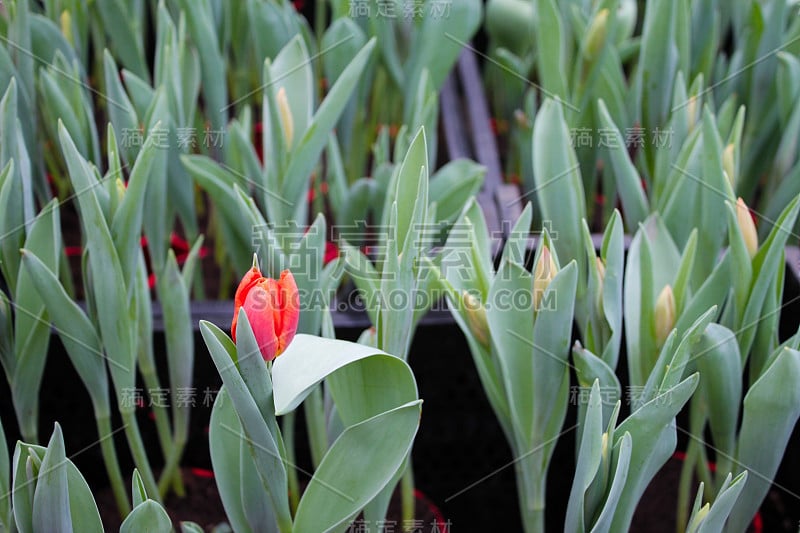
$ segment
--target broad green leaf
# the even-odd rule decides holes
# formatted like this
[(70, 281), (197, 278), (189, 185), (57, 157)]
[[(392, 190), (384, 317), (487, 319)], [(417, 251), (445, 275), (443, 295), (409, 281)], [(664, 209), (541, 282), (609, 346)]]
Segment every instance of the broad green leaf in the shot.
[(198, 50), (201, 67), (203, 97), (205, 102), (205, 112), (214, 129), (220, 131), (224, 129), (228, 115), (228, 107), (227, 84), (222, 81), (226, 79), (226, 64), (218, 46), (217, 33), (210, 15), (210, 5), (208, 0), (180, 0), (181, 13), (186, 15), (187, 26), (193, 42)]
[(623, 531), (628, 530), (636, 505), (653, 477), (673, 453), (677, 442), (676, 431), (674, 427), (674, 418), (688, 400), (698, 385), (699, 376), (695, 374), (689, 377), (676, 386), (651, 400), (633, 413), (615, 429), (615, 433), (623, 434), (630, 433), (633, 445), (628, 480), (619, 501), (611, 527), (611, 531)]
[(559, 233), (554, 243), (555, 249), (565, 263), (572, 259), (577, 260), (580, 284), (584, 283), (585, 262), (582, 245), (581, 220), (586, 217), (585, 195), (577, 158), (570, 142), (570, 136), (561, 103), (557, 100), (546, 99), (535, 118), (533, 133), (533, 167), (537, 196), (542, 214), (542, 219), (550, 223), (551, 231)]
[(243, 507), (243, 489), (250, 494), (260, 494), (265, 507), (269, 505), (269, 495), (261, 481), (251, 484), (253, 478), (243, 475), (242, 461), (246, 459), (251, 462), (250, 470), (256, 470), (251, 453), (243, 454), (240, 445), (243, 431), (232, 402), (223, 385), (216, 397), (212, 411), (209, 426), (209, 441), (210, 453), (216, 484), (228, 521), (236, 532), (250, 532), (254, 531), (249, 523)]
[(155, 533), (172, 531), (172, 523), (167, 513), (161, 505), (155, 501), (148, 499), (133, 509), (123, 522), (120, 528), (120, 533)]
[(613, 476), (604, 505), (597, 519), (593, 525), (592, 531), (601, 532), (613, 531), (611, 528), (614, 515), (625, 487), (628, 481), (628, 478), (633, 447), (632, 439), (630, 433), (626, 432), (617, 442), (613, 451), (615, 463), (613, 465)]
[(451, 222), (460, 214), (466, 204), (480, 189), (486, 172), (486, 168), (466, 159), (458, 159), (448, 163), (438, 171), (430, 177), (429, 194), (429, 202), (436, 202), (437, 208), (437, 218), (442, 221)]
[(137, 469), (134, 469), (132, 480), (132, 503), (134, 508), (145, 502), (148, 499), (146, 489), (143, 482), (140, 474)]
[(85, 313), (68, 295), (56, 276), (36, 255), (24, 250), (22, 256), (23, 268), (27, 270), (33, 285), (45, 304), (50, 318), (72, 363), (91, 397), (98, 414), (109, 414), (108, 394), (109, 388), (105, 361), (106, 357), (94, 326)]
[(537, 71), (545, 94), (550, 98), (558, 98), (564, 101), (569, 101), (570, 95), (565, 75), (567, 59), (567, 34), (556, 0), (535, 0), (534, 5), (536, 30), (534, 35), (537, 53)]
[[(133, 285), (133, 272), (140, 247), (140, 236), (142, 232), (143, 206), (153, 163), (157, 151), (162, 149), (157, 145), (152, 133), (148, 138), (138, 156), (131, 172), (123, 199), (111, 223), (111, 228), (112, 235), (120, 261), (123, 277), (128, 287)], [(159, 128), (161, 123), (157, 123), (154, 128)], [(154, 179), (164, 179), (161, 175)]]
[(736, 460), (740, 470), (750, 472), (740, 498), (740, 502), (731, 513), (729, 531), (744, 531), (766, 495), (779, 466), (790, 436), (800, 414), (800, 391), (796, 386), (800, 377), (800, 351), (785, 348), (752, 386), (745, 397)]
[(204, 529), (199, 525), (193, 522), (181, 521), (180, 524), (180, 528), (181, 533), (204, 533)]
[(635, 81), (636, 109), (640, 109), (640, 122), (642, 126), (649, 129), (665, 124), (668, 116), (674, 80), (677, 72), (684, 69), (678, 68), (679, 60), (677, 47), (675, 41), (677, 3), (670, 0), (656, 0), (647, 4), (644, 19), (643, 35)]
[[(533, 215), (532, 203), (528, 202), (509, 233), (504, 246), (501, 258), (501, 265), (506, 262), (512, 262), (521, 265), (526, 264), (530, 235), (530, 231)], [(466, 242), (461, 242), (459, 247), (463, 246)]]
[[(315, 89), (309, 53), (301, 36), (297, 35), (289, 42), (273, 60), (271, 66), (272, 91), (275, 97), (282, 88), (285, 92), (293, 124), (292, 137), (288, 145), (293, 147), (306, 132), (311, 122), (313, 111)], [(281, 133), (275, 133), (286, 135), (286, 130)], [(281, 128), (278, 124), (274, 128)]]
[(97, 185), (90, 182), (86, 161), (78, 154), (74, 144), (61, 123), (59, 127), (60, 140), (74, 189), (79, 192), (78, 196), (79, 210), (83, 227), (87, 232), (86, 238), (93, 293), (98, 296), (95, 299), (100, 334), (110, 360), (110, 368), (116, 391), (121, 394), (122, 390), (135, 388), (135, 341), (132, 337), (130, 312), (127, 299), (127, 289), (123, 276), (122, 269), (107, 222), (92, 188)]
[(148, 78), (149, 71), (145, 58), (142, 39), (137, 28), (136, 18), (131, 11), (131, 4), (120, 0), (110, 0), (96, 4), (102, 23), (102, 27), (109, 30), (110, 41), (114, 49), (115, 56), (120, 58), (125, 67), (143, 78)]
[(742, 396), (742, 370), (738, 344), (734, 333), (719, 324), (709, 324), (697, 345), (692, 348), (692, 357), (689, 362), (695, 366), (700, 374), (699, 397), (707, 406), (709, 423), (715, 448), (720, 452), (717, 458), (717, 466), (720, 473), (725, 474), (730, 470), (730, 459), (735, 452), (737, 426)]
[[(106, 100), (110, 121), (116, 131), (123, 135), (127, 132), (138, 131), (139, 123), (139, 118), (121, 82), (118, 69), (113, 57), (108, 50), (104, 50), (104, 75)], [(128, 146), (121, 146), (122, 157), (127, 164), (132, 165), (135, 160), (135, 155), (139, 148), (128, 142)]]
[[(44, 303), (37, 292), (27, 270), (19, 269), (14, 298), (15, 317), (14, 330), (15, 371), (11, 386), (14, 403), (23, 436), (29, 440), (37, 438), (38, 412), (38, 396), (49, 344), (49, 325)], [(61, 240), (58, 204), (54, 199), (42, 210), (33, 222), (24, 245), (34, 253), (38, 254), (51, 269), (58, 271)]]
[[(746, 357), (750, 352), (763, 306), (777, 270), (784, 268), (783, 250), (800, 210), (800, 195), (789, 203), (776, 222), (769, 235), (753, 259), (753, 275), (754, 281), (743, 316), (741, 327), (737, 332), (742, 356)], [(765, 354), (755, 354), (752, 360), (750, 372), (751, 376), (759, 376), (763, 366)]]
[(615, 210), (608, 224), (604, 234), (600, 255), (605, 267), (605, 275), (602, 281), (602, 305), (605, 318), (611, 333), (601, 357), (612, 369), (616, 368), (623, 331), (623, 276), (625, 251), (622, 218), (619, 212)]
[(526, 443), (525, 453), (531, 450), (542, 450), (541, 456), (534, 454), (534, 458), (541, 466), (541, 473), (546, 474), (549, 462), (562, 429), (567, 410), (569, 391), (569, 351), (574, 313), (575, 294), (578, 274), (575, 262), (571, 262), (559, 272), (547, 288), (541, 300), (541, 306), (537, 314), (533, 330), (533, 360), (535, 369), (531, 385), (534, 390), (534, 404), (525, 410), (531, 410), (533, 418), (533, 434), (523, 436)]
[(564, 530), (569, 532), (573, 531), (582, 532), (586, 530), (586, 517), (584, 513), (584, 502), (585, 494), (598, 472), (600, 466), (603, 443), (603, 421), (599, 381), (595, 380), (592, 386), (589, 400), (582, 426), (582, 437), (580, 443), (574, 477), (567, 508)]
[[(621, 393), (622, 393), (621, 385), (612, 368), (600, 358), (591, 352), (576, 344), (572, 351), (574, 364), (579, 386), (584, 387), (591, 387), (595, 380), (598, 380), (602, 391), (606, 394), (611, 393), (611, 399), (614, 401), (622, 399)], [(613, 409), (613, 405), (604, 400), (603, 405), (603, 418), (604, 424), (607, 424)]]
[(614, 175), (625, 215), (626, 224), (628, 228), (635, 228), (646, 219), (649, 209), (648, 203), (639, 174), (629, 156), (621, 134), (612, 119), (604, 102), (599, 99), (598, 104), (598, 113), (601, 124), (614, 135), (615, 141), (609, 144), (608, 151), (608, 156), (611, 162), (611, 169)]
[(371, 55), (375, 45), (375, 40), (371, 39), (353, 60), (330, 90), (320, 105), (307, 130), (293, 149), (290, 162), (285, 174), (282, 196), (291, 203), (306, 201), (300, 196), (306, 186), (311, 173), (327, 143), (330, 133), (341, 115)]
[(56, 423), (54, 431), (42, 460), (33, 500), (33, 528), (38, 531), (50, 531), (54, 533), (73, 532), (69, 501), (69, 495), (65, 448), (60, 426)]
[(298, 507), (295, 524), (295, 531), (327, 531), (343, 524), (371, 501), (394, 476), (407, 457), (419, 424), (421, 401), (417, 400), (366, 420), (346, 429), (330, 448), (305, 491)]
[(405, 67), (405, 87), (417, 87), (423, 71), (427, 70), (430, 74), (433, 89), (438, 92), (456, 61), (466, 43), (470, 42), (480, 25), (482, 14), (482, 2), (475, 0), (462, 0), (448, 4), (437, 4), (433, 1), (425, 4), (431, 10), (423, 18), (412, 41), (410, 58)]
[[(653, 352), (655, 343), (653, 325), (655, 305), (658, 295), (666, 284), (672, 283), (675, 272), (679, 269), (680, 256), (671, 236), (658, 215), (651, 215), (639, 229), (630, 244), (624, 276), (624, 312), (626, 345), (628, 353), (629, 371), (632, 384), (639, 386), (644, 384), (657, 354)], [(708, 307), (704, 307), (701, 312), (706, 311)]]
[[(416, 384), (409, 368), (401, 359), (371, 347), (349, 342), (298, 334), (283, 354), (274, 361), (272, 375), (273, 379), (275, 410), (278, 415), (284, 414), (296, 408), (319, 382), (331, 375), (333, 387), (340, 386), (337, 409), (343, 420), (355, 423), (375, 414), (378, 409), (382, 412), (388, 409), (387, 404), (396, 398), (401, 403), (394, 403), (392, 407), (414, 400), (417, 396)], [(361, 388), (366, 371), (378, 373), (377, 379), (370, 375), (371, 387), (360, 390), (345, 387), (351, 383)], [(334, 373), (344, 368), (342, 377), (335, 377)], [(352, 368), (347, 367), (355, 363), (359, 363)]]
[(227, 249), (234, 263), (234, 268), (238, 271), (246, 271), (251, 262), (252, 258), (249, 251), (251, 243), (251, 237), (248, 233), (249, 226), (246, 218), (239, 208), (237, 194), (233, 186), (237, 182), (237, 178), (232, 173), (221, 167), (210, 158), (203, 155), (182, 155), (181, 161), (197, 183), (215, 199), (215, 205), (224, 219), (224, 224), (231, 228), (231, 237), (233, 241), (227, 244)]
[[(533, 280), (531, 274), (518, 264), (507, 262), (498, 272), (492, 284), (485, 304), (487, 321), (493, 344), (502, 369), (503, 390), (511, 410), (512, 420), (509, 424), (529, 439), (534, 429), (532, 411), (535, 400), (535, 392), (533, 386), (533, 342), (537, 339), (531, 339), (533, 331)], [(512, 305), (511, 296), (526, 297), (528, 305)], [(562, 376), (560, 371), (556, 376), (550, 374), (547, 378), (554, 381)], [(502, 295), (506, 300), (503, 304), (500, 300)]]

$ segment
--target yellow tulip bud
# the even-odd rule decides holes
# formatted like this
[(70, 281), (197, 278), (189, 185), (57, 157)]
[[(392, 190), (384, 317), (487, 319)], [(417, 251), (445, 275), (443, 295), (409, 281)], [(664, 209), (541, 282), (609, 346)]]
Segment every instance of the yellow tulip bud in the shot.
[(666, 285), (659, 295), (657, 299), (655, 310), (655, 331), (657, 343), (659, 347), (663, 345), (666, 339), (674, 327), (675, 321), (676, 308), (673, 291), (671, 285)]
[(558, 270), (549, 248), (545, 245), (542, 250), (539, 260), (535, 268), (534, 275), (534, 307), (537, 311), (540, 306), (543, 294), (556, 275)]
[(722, 154), (722, 161), (723, 169), (732, 187), (735, 187), (735, 161), (734, 152), (735, 148), (733, 143), (727, 145)]
[(600, 256), (596, 257), (596, 265), (597, 269), (601, 282), (604, 281), (606, 271), (604, 262)]
[(737, 200), (736, 210), (737, 222), (743, 238), (746, 248), (751, 259), (754, 257), (758, 250), (758, 239), (756, 229), (752, 217), (748, 208), (741, 197)]
[(588, 28), (584, 43), (583, 54), (586, 60), (591, 61), (597, 58), (603, 46), (607, 36), (609, 10), (605, 8), (599, 11), (592, 20)]
[(595, 304), (598, 310), (602, 316), (603, 304), (602, 306), (603, 298), (603, 289), (606, 271), (604, 262), (601, 257), (596, 257), (596, 268), (598, 273), (599, 279), (599, 284), (598, 289), (596, 295), (596, 300)]
[(601, 449), (601, 454), (602, 456), (606, 456), (608, 449), (608, 434), (609, 433), (605, 432), (602, 434)]
[(294, 125), (292, 112), (287, 97), (285, 88), (281, 87), (278, 92), (276, 97), (282, 128), (286, 143), (287, 150), (291, 150), (294, 136)]
[(122, 179), (118, 177), (115, 182), (116, 186), (116, 191), (119, 199), (122, 200), (126, 194), (127, 188), (125, 184)]
[(697, 108), (698, 104), (696, 96), (691, 96), (688, 100), (687, 106), (688, 128), (689, 132), (693, 130), (695, 126), (697, 117)]
[(485, 347), (489, 347), (489, 329), (485, 309), (477, 298), (465, 290), (462, 294), (462, 301), (470, 330), (478, 342)]
[(74, 45), (71, 14), (68, 10), (64, 10), (61, 14), (60, 19), (61, 31), (67, 41), (72, 45)]

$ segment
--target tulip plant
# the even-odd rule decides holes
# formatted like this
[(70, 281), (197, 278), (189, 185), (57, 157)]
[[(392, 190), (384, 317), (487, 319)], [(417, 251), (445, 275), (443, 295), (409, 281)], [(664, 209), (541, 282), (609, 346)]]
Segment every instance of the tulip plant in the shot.
[[(494, 269), (486, 222), (476, 204), (472, 203), (465, 210), (460, 221), (466, 228), (468, 240), (450, 238), (442, 262), (451, 265), (441, 271), (440, 281), (446, 288), (454, 316), (467, 337), (483, 387), (513, 452), (517, 477), (520, 510), (526, 531), (544, 531), (546, 476), (554, 447), (561, 433), (569, 397), (569, 348), (577, 279), (577, 266), (575, 261), (562, 266), (546, 231), (533, 262), (533, 273), (525, 269), (525, 245), (532, 209), (528, 204), (505, 247), (498, 269)], [(451, 254), (471, 258), (454, 268), (447, 258)]]
[[(145, 146), (131, 171), (126, 188), (120, 178), (121, 167), (113, 129), (109, 132), (109, 169), (102, 181), (97, 170), (81, 157), (66, 130), (61, 124), (61, 140), (74, 188), (86, 192), (78, 197), (79, 210), (87, 237), (84, 274), (84, 288), (88, 296), (88, 308), (85, 312), (73, 301), (53, 271), (36, 250), (25, 250), (22, 259), (23, 269), (56, 327), (74, 366), (92, 399), (105, 463), (120, 512), (125, 516), (129, 510), (129, 501), (124, 488), (111, 435), (109, 386), (106, 374), (110, 372), (117, 404), (130, 449), (148, 494), (159, 502), (172, 483), (179, 494), (183, 491), (177, 467), (188, 436), (188, 413), (185, 407), (172, 406), (172, 430), (164, 408), (155, 413), (165, 464), (161, 483), (157, 484), (144, 447), (135, 415), (135, 403), (128, 398), (135, 389), (136, 369), (140, 370), (147, 386), (160, 389), (152, 346), (150, 295), (144, 261), (138, 238), (142, 225), (142, 205), (156, 151), (151, 138)], [(193, 348), (188, 306), (188, 288), (197, 251), (196, 246), (182, 272), (178, 267), (174, 255), (170, 254), (160, 273), (157, 292), (163, 297), (170, 382), (173, 391), (191, 386)]]
[(0, 119), (3, 133), (0, 139), (0, 164), (4, 168), (0, 174), (0, 209), (4, 213), (0, 222), (0, 271), (8, 284), (10, 299), (0, 290), (0, 331), (4, 332), (0, 346), (0, 361), (11, 388), (11, 397), (23, 437), (30, 442), (38, 442), (38, 409), (39, 391), (49, 344), (49, 323), (43, 301), (33, 288), (33, 282), (27, 272), (20, 268), (19, 248), (25, 247), (39, 254), (44, 262), (56, 273), (60, 271), (62, 246), (57, 202), (49, 202), (39, 214), (35, 213), (33, 183), (30, 162), (25, 146), (21, 121), (17, 118), (18, 106), (17, 84), (13, 79), (0, 103)]
[[(295, 335), (300, 309), (299, 293), (291, 272), (284, 270), (279, 280), (263, 278), (257, 265), (245, 275), (237, 291), (236, 308), (232, 328), (234, 341), (212, 324), (201, 321), (201, 331), (224, 385), (215, 401), (211, 419), (211, 453), (221, 497), (231, 524), (235, 530), (324, 531), (346, 527), (361, 511), (367, 519), (380, 518), (385, 511), (384, 489), (394, 484), (401, 474), (419, 424), (421, 404), (413, 374), (404, 360), (371, 347), (304, 334)], [(334, 399), (328, 427), (332, 441), (294, 509), (290, 503), (288, 471), (299, 467), (287, 459), (287, 447), (276, 417), (290, 413), (323, 381)]]
[[(0, 451), (0, 490), (4, 491), (0, 497), (0, 526), (5, 531), (31, 532), (36, 531), (64, 531), (103, 532), (104, 528), (93, 494), (85, 479), (71, 460), (67, 457), (61, 428), (57, 422), (47, 447), (18, 442), (10, 460), (4, 448)], [(165, 509), (155, 500), (150, 498), (138, 470), (133, 471), (132, 482), (133, 510), (127, 515), (120, 528), (120, 533), (133, 533), (141, 531), (172, 531), (172, 523)], [(203, 529), (191, 522), (181, 522), (181, 532), (194, 533)], [(5, 440), (1, 424), (0, 436)]]

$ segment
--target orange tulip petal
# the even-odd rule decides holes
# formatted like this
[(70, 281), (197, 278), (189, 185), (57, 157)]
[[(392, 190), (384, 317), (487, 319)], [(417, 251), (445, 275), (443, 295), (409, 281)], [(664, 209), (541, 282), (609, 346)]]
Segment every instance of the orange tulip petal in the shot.
[(298, 326), (300, 311), (299, 292), (293, 276), (290, 271), (284, 270), (281, 274), (278, 284), (280, 288), (280, 299), (281, 317), (280, 328), (276, 328), (279, 338), (279, 353), (283, 352), (293, 339)]
[(276, 335), (274, 323), (274, 315), (271, 303), (269, 291), (265, 287), (266, 283), (262, 281), (256, 284), (248, 293), (243, 306), (253, 331), (263, 358), (267, 361), (271, 361), (277, 356), (278, 350), (278, 341)]
[(232, 339), (236, 342), (236, 329), (239, 311), (239, 309), (243, 306), (247, 296), (252, 287), (262, 279), (264, 279), (259, 269), (254, 267), (245, 274), (236, 290), (234, 301), (234, 313), (232, 321), (231, 330)]

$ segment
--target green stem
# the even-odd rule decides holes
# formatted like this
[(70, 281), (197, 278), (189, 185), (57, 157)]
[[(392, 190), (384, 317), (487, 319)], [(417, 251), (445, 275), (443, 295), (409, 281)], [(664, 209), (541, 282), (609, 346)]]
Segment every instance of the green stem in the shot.
[(286, 413), (282, 418), (282, 430), (285, 446), (286, 464), (288, 465), (287, 472), (289, 494), (291, 514), (294, 516), (299, 502), (299, 483), (296, 469), (291, 466), (296, 465), (295, 446), (295, 412)]
[(706, 420), (706, 413), (701, 403), (698, 399), (693, 398), (690, 404), (689, 419), (689, 432), (691, 437), (687, 448), (686, 457), (679, 482), (677, 519), (676, 524), (676, 531), (680, 532), (684, 531), (689, 518), (691, 491), (694, 478), (695, 466), (701, 480), (704, 481), (706, 490), (713, 491), (713, 485), (701, 439)]
[(148, 496), (161, 504), (161, 499), (158, 487), (146, 454), (138, 424), (134, 411), (124, 410), (120, 410), (125, 429), (125, 433), (134, 462), (142, 478)]
[(304, 402), (307, 429), (310, 443), (312, 460), (315, 469), (318, 467), (328, 448), (327, 432), (321, 386), (317, 386), (312, 391)]
[(416, 511), (415, 507), (414, 486), (413, 466), (412, 465), (411, 456), (409, 455), (407, 462), (405, 471), (401, 479), (400, 489), (401, 491), (401, 510), (403, 523), (411, 523), (415, 518)]
[[(155, 402), (151, 407), (155, 418), (155, 423), (158, 437), (162, 453), (165, 460), (171, 455), (173, 446), (168, 415), (166, 407)], [(140, 357), (139, 360), (140, 371), (144, 382), (148, 390), (160, 390), (160, 383), (154, 369), (144, 357)]]
[(543, 533), (545, 529), (544, 515), (545, 511), (545, 498), (546, 480), (544, 476), (535, 476), (537, 469), (533, 459), (540, 458), (539, 454), (530, 454), (521, 457), (515, 464), (520, 510), (524, 531), (528, 533)]
[(101, 450), (106, 469), (119, 512), (121, 517), (127, 516), (131, 509), (126, 490), (123, 480), (114, 444), (110, 415), (96, 415), (96, 422)]
[[(167, 408), (162, 405), (153, 404), (152, 409), (155, 419), (155, 423), (161, 449), (165, 462), (165, 467), (159, 480), (159, 491), (162, 497), (166, 497), (166, 491), (169, 486), (167, 481), (172, 481), (172, 486), (176, 494), (182, 497), (185, 493), (182, 478), (178, 469), (171, 467), (173, 461), (176, 468), (185, 446), (186, 437), (183, 438), (183, 444), (179, 446), (179, 443), (174, 441), (171, 432)], [(148, 390), (160, 390), (160, 382), (151, 361), (146, 357), (139, 357), (139, 364), (144, 383)], [(164, 476), (168, 471), (172, 479)]]
[(18, 412), (18, 416), (20, 431), (24, 441), (28, 443), (39, 444), (38, 435), (38, 417), (37, 409), (23, 416)]
[(185, 494), (185, 490), (180, 472), (178, 468), (186, 443), (186, 436), (181, 437), (177, 437), (169, 455), (166, 459), (164, 468), (159, 479), (158, 484), (159, 493), (163, 499), (165, 498), (171, 485), (178, 497), (183, 497)]
[(697, 442), (693, 440), (688, 443), (686, 455), (679, 480), (678, 495), (678, 505), (676, 517), (676, 532), (682, 533), (687, 525), (689, 517), (689, 501), (695, 463), (697, 458)]

